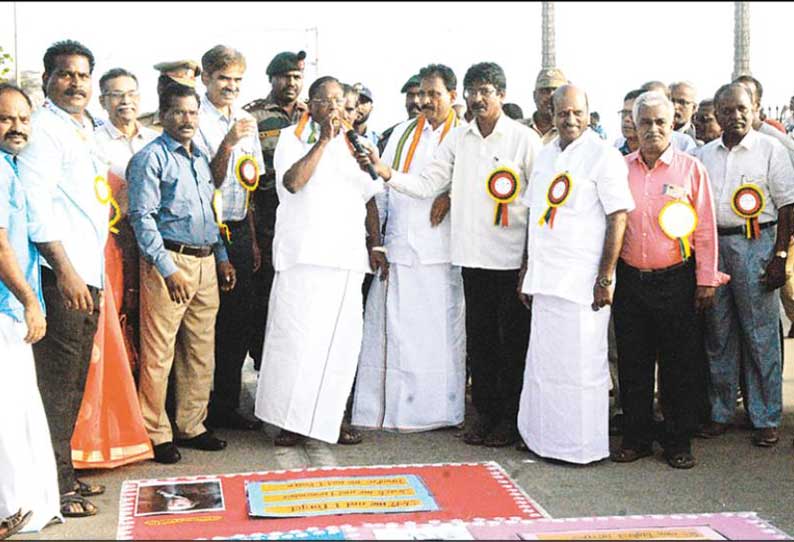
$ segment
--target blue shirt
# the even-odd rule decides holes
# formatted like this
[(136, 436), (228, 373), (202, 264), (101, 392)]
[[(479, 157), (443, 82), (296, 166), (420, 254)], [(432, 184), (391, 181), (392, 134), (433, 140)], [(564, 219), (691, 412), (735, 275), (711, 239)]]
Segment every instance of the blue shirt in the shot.
[[(37, 247), (28, 239), (28, 211), (25, 195), (19, 178), (15, 157), (0, 150), (0, 229), (6, 230), (9, 241), (26, 281), (31, 287), (38, 298), (43, 310), (44, 304), (40, 284), (40, 270)], [(0, 280), (0, 313), (7, 315), (19, 322), (24, 321), (24, 307), (4, 283)]]
[(193, 246), (213, 246), (217, 261), (228, 261), (228, 257), (220, 236), (212, 208), (213, 188), (209, 159), (193, 141), (190, 154), (185, 147), (164, 132), (132, 157), (125, 173), (129, 184), (129, 216), (141, 253), (147, 261), (155, 266), (164, 278), (179, 270), (164, 246), (163, 239)]

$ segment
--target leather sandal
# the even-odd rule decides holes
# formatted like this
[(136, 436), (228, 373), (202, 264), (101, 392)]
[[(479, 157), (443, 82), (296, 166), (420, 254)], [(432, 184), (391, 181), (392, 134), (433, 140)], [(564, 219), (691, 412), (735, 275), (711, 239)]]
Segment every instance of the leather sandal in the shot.
[(613, 462), (622, 463), (628, 463), (636, 461), (644, 457), (652, 456), (653, 452), (651, 448), (635, 449), (620, 447), (620, 448), (611, 454), (610, 453), (610, 458)]
[(106, 489), (104, 485), (98, 484), (89, 484), (82, 481), (76, 478), (75, 484), (73, 490), (83, 497), (88, 497), (101, 495), (105, 493)]
[(304, 437), (302, 435), (283, 429), (279, 433), (274, 440), (274, 445), (282, 447), (292, 447), (298, 445), (302, 441)]
[(360, 444), (363, 439), (361, 433), (351, 427), (347, 426), (343, 426), (340, 430), (340, 434), (338, 440), (338, 444), (347, 445), (353, 445)]
[(4, 519), (0, 520), (0, 540), (5, 539), (19, 532), (28, 523), (33, 513), (31, 510), (23, 514), (21, 509), (14, 514)]
[(694, 467), (696, 463), (695, 459), (691, 453), (687, 452), (679, 452), (672, 454), (665, 454), (665, 458), (671, 467), (679, 469), (690, 469)]
[[(90, 502), (76, 492), (71, 492), (60, 496), (60, 508), (61, 514), (65, 517), (82, 517), (93, 516), (98, 513), (98, 509)], [(73, 510), (72, 505), (76, 504), (80, 506), (80, 511)]]

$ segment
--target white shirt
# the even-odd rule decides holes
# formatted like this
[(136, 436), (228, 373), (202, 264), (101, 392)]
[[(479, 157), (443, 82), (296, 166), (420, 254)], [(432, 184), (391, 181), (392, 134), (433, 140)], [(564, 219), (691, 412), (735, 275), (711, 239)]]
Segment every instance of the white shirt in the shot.
[(388, 186), (415, 197), (426, 198), (435, 196), (449, 189), (451, 198), (451, 263), (462, 267), (502, 270), (517, 269), (521, 266), (527, 230), (527, 208), (517, 199), (508, 205), (508, 228), (495, 224), (496, 202), (487, 194), (486, 183), (490, 175), (497, 167), (508, 166), (519, 175), (520, 187), (519, 196), (523, 194), (532, 169), (533, 160), (541, 145), (538, 135), (525, 126), (501, 114), (491, 134), (483, 138), (475, 121), (466, 126), (460, 126), (452, 131), (438, 148), (435, 157), (419, 176), (394, 171)]
[[(29, 204), (29, 230), (31, 240), (35, 242), (61, 241), (66, 253), (79, 276), (89, 285), (99, 288), (104, 286), (104, 249), (107, 236), (110, 213), (109, 204), (100, 202), (95, 189), (97, 176), (107, 179), (109, 165), (101, 156), (96, 144), (93, 126), (86, 117), (84, 126), (64, 111), (47, 100), (43, 106), (33, 113), (30, 143), (19, 155), (20, 176)], [(42, 264), (49, 266), (48, 262), (42, 257)]]
[(728, 150), (720, 137), (701, 147), (696, 155), (706, 166), (713, 189), (717, 227), (731, 227), (744, 225), (746, 221), (732, 210), (731, 202), (733, 194), (740, 184), (753, 183), (760, 187), (765, 197), (765, 206), (758, 219), (760, 224), (777, 220), (779, 208), (794, 202), (794, 168), (785, 149), (777, 140), (751, 129), (734, 149)]
[(759, 133), (771, 136), (779, 141), (786, 149), (790, 159), (794, 166), (794, 138), (782, 132), (773, 126), (765, 122), (762, 122), (758, 130)]
[(95, 131), (95, 137), (98, 148), (102, 154), (110, 163), (110, 172), (124, 180), (127, 165), (131, 157), (160, 134), (136, 121), (137, 133), (130, 139), (109, 121), (107, 121)]
[[(610, 146), (591, 130), (585, 130), (580, 137), (561, 150), (558, 138), (543, 147), (536, 159), (529, 186), (522, 199), (530, 209), (530, 218), (528, 226), (528, 255), (527, 270), (522, 287), (523, 292), (532, 295), (537, 293), (558, 297), (588, 306), (593, 300), (593, 289), (602, 255), (608, 215), (621, 210), (631, 211), (635, 208), (628, 182), (628, 168), (620, 152)], [(546, 224), (540, 225), (539, 220), (548, 212), (547, 193), (551, 183), (558, 175), (567, 171), (571, 178), (571, 190), (567, 200), (557, 208), (553, 228)]]
[(283, 176), (288, 169), (307, 154), (315, 144), (305, 141), (312, 128), (308, 124), (300, 140), (296, 135), (294, 126), (282, 130), (274, 154), (274, 167), (276, 171), (276, 186), (279, 202), (277, 210), (273, 254), (275, 271), (284, 271), (297, 264), (306, 264), (371, 273), (366, 245), (366, 203), (384, 187), (382, 181), (373, 181), (367, 173), (362, 172), (346, 143), (345, 134), (341, 132), (327, 144), (312, 176), (304, 187), (293, 195), (283, 185)]
[[(240, 184), (236, 177), (235, 168), (238, 160), (245, 155), (252, 156), (257, 164), (260, 176), (265, 171), (260, 144), (258, 138), (258, 132), (254, 131), (250, 136), (240, 141), (233, 149), (228, 162), (226, 176), (220, 188), (223, 198), (223, 220), (242, 221), (247, 215), (247, 191)], [(231, 118), (227, 117), (213, 105), (205, 93), (201, 100), (199, 111), (199, 133), (194, 139), (208, 156), (213, 159), (224, 138), (237, 120), (246, 118), (255, 121), (254, 117), (239, 107), (234, 106)]]
[[(390, 262), (411, 266), (417, 260), (424, 265), (450, 263), (450, 221), (447, 216), (442, 223), (434, 227), (430, 223), (430, 213), (434, 199), (417, 199), (394, 190), (387, 190), (385, 199), (387, 220), (384, 244), (388, 252), (388, 258)], [(417, 175), (432, 161), (434, 154), (441, 141), (441, 136), (444, 130), (444, 122), (434, 131), (429, 121), (425, 123), (408, 172)], [(397, 125), (393, 130), (381, 160), (392, 166), (399, 142), (409, 127), (417, 123), (416, 118)], [(401, 172), (408, 157), (410, 146), (415, 134), (415, 128), (406, 139), (397, 167)], [(445, 136), (450, 137), (452, 129)]]

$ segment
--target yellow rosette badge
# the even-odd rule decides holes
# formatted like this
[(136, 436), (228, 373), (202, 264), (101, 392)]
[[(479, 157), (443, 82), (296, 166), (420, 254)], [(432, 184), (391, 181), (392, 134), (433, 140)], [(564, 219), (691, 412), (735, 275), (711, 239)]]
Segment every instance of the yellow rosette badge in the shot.
[(506, 166), (501, 166), (490, 173), (486, 183), (486, 189), (488, 194), (496, 203), (494, 225), (505, 227), (509, 227), (508, 209), (508, 205), (517, 198), (520, 191), (520, 175), (512, 169)]
[(760, 237), (760, 227), (758, 218), (765, 208), (765, 200), (763, 192), (759, 186), (755, 184), (750, 183), (739, 186), (734, 192), (731, 199), (731, 205), (734, 212), (746, 221), (746, 225), (745, 230), (747, 239), (756, 239)]
[(670, 239), (678, 241), (680, 252), (682, 257), (682, 261), (687, 261), (691, 256), (691, 248), (688, 238), (694, 231), (698, 222), (697, 214), (693, 206), (686, 201), (680, 200), (675, 200), (667, 203), (661, 210), (658, 216), (658, 221), (662, 230)]
[(216, 223), (222, 235), (225, 236), (227, 241), (231, 243), (231, 235), (229, 227), (223, 222), (223, 197), (220, 189), (215, 189), (213, 194), (212, 205), (216, 220)]
[(565, 172), (556, 176), (549, 185), (546, 196), (546, 200), (548, 207), (546, 211), (537, 223), (541, 226), (548, 224), (549, 228), (553, 228), (555, 218), (557, 209), (562, 206), (566, 202), (570, 195), (572, 190), (572, 180), (569, 173)]
[(103, 204), (108, 204), (112, 207), (113, 213), (108, 225), (109, 230), (111, 233), (118, 234), (119, 230), (115, 226), (121, 219), (121, 211), (119, 205), (113, 197), (112, 190), (106, 178), (100, 174), (95, 177), (94, 183), (95, 195), (98, 201)]
[(235, 176), (239, 184), (247, 191), (246, 202), (246, 208), (248, 207), (250, 194), (258, 188), (260, 174), (258, 164), (251, 154), (246, 154), (239, 157), (235, 165), (234, 170)]

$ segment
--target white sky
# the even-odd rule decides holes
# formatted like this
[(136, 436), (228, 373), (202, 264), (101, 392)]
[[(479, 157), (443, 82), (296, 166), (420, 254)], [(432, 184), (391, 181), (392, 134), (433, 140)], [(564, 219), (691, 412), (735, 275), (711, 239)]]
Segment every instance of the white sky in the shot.
[[(465, 70), (476, 61), (497, 61), (506, 71), (508, 101), (517, 102), (528, 116), (534, 109), (531, 93), (540, 64), (541, 2), (476, 2), (448, 3), (436, 2), (298, 3), (276, 2), (239, 3), (233, 2), (18, 2), (20, 69), (42, 70), (42, 57), (47, 46), (59, 39), (74, 38), (89, 46), (96, 58), (95, 82), (105, 70), (121, 65), (138, 75), (142, 91), (142, 112), (156, 108), (156, 72), (151, 66), (159, 61), (192, 58), (198, 61), (206, 50), (221, 42), (244, 52), (249, 65), (241, 95), (242, 103), (266, 95), (270, 89), (264, 69), (274, 54), (284, 50), (306, 49), (310, 61), (318, 60), (320, 71), (351, 83), (361, 81), (373, 91), (375, 104), (369, 125), (379, 131), (406, 117), (399, 88), (411, 74), (432, 61), (447, 64), (457, 73), (460, 93)], [(592, 109), (599, 111), (610, 140), (619, 135), (618, 111), (624, 94), (648, 80), (691, 80), (698, 88), (698, 99), (709, 96), (730, 77), (733, 64), (733, 2), (579, 3), (557, 2), (556, 7), (557, 64), (571, 81), (586, 89)], [(794, 72), (789, 65), (788, 29), (794, 17), (794, 2), (751, 2), (751, 70), (764, 86), (764, 105), (786, 105), (794, 91)], [(12, 2), (0, 2), (0, 46), (13, 53)], [(317, 74), (314, 65), (307, 65), (304, 93)], [(91, 112), (100, 112), (96, 86)]]

